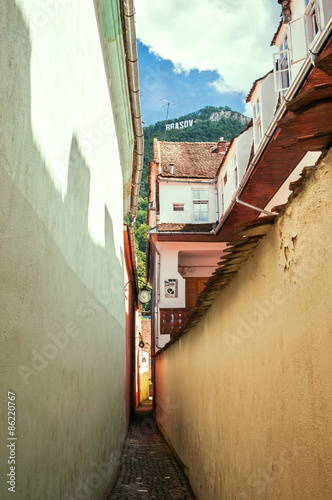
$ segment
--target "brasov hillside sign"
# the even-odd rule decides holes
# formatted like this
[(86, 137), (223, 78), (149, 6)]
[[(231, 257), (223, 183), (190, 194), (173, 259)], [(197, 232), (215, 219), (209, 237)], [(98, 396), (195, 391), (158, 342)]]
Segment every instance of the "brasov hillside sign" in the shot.
[(166, 124), (166, 132), (167, 130), (178, 129), (182, 129), (187, 128), (193, 126), (193, 120), (184, 120), (186, 121), (177, 122)]

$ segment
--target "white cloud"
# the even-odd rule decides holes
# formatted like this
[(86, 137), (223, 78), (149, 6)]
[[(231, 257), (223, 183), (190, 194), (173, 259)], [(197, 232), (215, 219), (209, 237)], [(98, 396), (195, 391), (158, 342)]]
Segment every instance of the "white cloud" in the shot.
[(137, 37), (157, 55), (172, 61), (176, 72), (187, 72), (193, 69), (217, 71), (221, 77), (211, 84), (220, 92), (248, 92), (254, 80), (260, 77), (272, 68), (272, 60), (270, 42), (278, 26), (281, 9), (276, 0), (202, 0), (135, 0)]

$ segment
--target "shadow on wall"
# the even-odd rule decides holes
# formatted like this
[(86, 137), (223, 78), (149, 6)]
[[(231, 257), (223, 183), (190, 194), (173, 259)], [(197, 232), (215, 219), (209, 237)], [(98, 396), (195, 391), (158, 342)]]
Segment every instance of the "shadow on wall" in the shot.
[[(105, 235), (105, 249), (94, 244), (88, 232), (90, 173), (79, 151), (76, 138), (72, 137), (68, 176), (68, 188), (65, 200), (56, 190), (34, 141), (31, 126), (31, 106), (30, 77), (31, 45), (26, 24), (14, 2), (0, 2), (1, 75), (0, 94), (0, 372), (5, 388), (17, 394), (18, 430), (17, 480), (16, 491), (20, 498), (63, 498), (70, 493), (73, 498), (100, 498), (110, 487), (115, 478), (125, 434), (124, 407), (123, 403), (125, 374), (123, 267), (116, 254), (112, 218), (106, 210)], [(94, 482), (90, 477), (106, 460), (112, 467)], [(4, 481), (0, 486), (0, 498), (7, 498), (7, 486)], [(0, 453), (5, 464), (7, 450), (3, 448)], [(113, 451), (117, 458), (110, 462)]]
[[(1, 29), (2, 47), (5, 47), (0, 59), (2, 79), (0, 100), (1, 106), (0, 125), (1, 129), (0, 142), (0, 152), (2, 165), (14, 183), (30, 203), (47, 228), (72, 268), (81, 275), (83, 280), (90, 289), (89, 274), (96, 276), (108, 286), (111, 279), (123, 283), (122, 271), (124, 261), (119, 261), (114, 251), (115, 245), (112, 218), (105, 206), (105, 249), (100, 249), (92, 241), (88, 231), (88, 223), (90, 176), (89, 171), (80, 152), (76, 138), (72, 137), (70, 156), (68, 168), (68, 187), (65, 200), (56, 190), (45, 165), (35, 144), (31, 127), (31, 110), (30, 67), (31, 48), (28, 31), (19, 10), (7, 1), (0, 4), (0, 18), (4, 20), (11, 19), (10, 23), (3, 22)], [(66, 77), (60, 74), (58, 79)], [(81, 267), (88, 264), (90, 272), (87, 267)]]

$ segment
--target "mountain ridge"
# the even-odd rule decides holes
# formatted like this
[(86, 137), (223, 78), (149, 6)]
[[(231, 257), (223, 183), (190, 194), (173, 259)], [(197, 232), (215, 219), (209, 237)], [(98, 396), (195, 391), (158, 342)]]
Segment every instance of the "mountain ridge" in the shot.
[(165, 140), (168, 142), (217, 142), (221, 136), (228, 141), (243, 131), (251, 120), (249, 118), (237, 111), (232, 110), (229, 106), (207, 106), (200, 109), (178, 117), (169, 119), (166, 125), (166, 120), (162, 120), (143, 128), (145, 147), (144, 160), (141, 184), (140, 196), (144, 198), (148, 196), (148, 164), (153, 158), (153, 139), (156, 138), (161, 141)]
[[(188, 121), (190, 120), (194, 122), (194, 125), (206, 121), (219, 123), (223, 118), (238, 121), (244, 126), (248, 125), (250, 118), (237, 111), (232, 110), (229, 106), (222, 106), (218, 107), (214, 106), (206, 106), (203, 108), (174, 118), (168, 119), (167, 123), (175, 122)], [(166, 120), (161, 120), (153, 124), (143, 127), (145, 136), (151, 133), (161, 131), (165, 131)], [(205, 142), (204, 140), (199, 142)]]

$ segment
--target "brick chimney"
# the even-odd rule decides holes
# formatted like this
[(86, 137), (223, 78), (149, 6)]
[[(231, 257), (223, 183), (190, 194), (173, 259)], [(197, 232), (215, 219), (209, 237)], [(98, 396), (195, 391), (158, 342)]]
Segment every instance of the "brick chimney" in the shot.
[(217, 144), (219, 152), (226, 152), (227, 148), (227, 141), (222, 137), (221, 137), (218, 142)]

